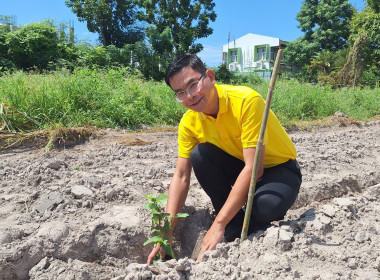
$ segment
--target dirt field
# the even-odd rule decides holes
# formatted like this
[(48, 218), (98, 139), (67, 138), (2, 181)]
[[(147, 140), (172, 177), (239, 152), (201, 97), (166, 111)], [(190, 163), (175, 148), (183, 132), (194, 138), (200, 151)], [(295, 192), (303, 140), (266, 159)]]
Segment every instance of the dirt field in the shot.
[(144, 264), (151, 247), (142, 247), (150, 233), (150, 223), (147, 210), (141, 208), (146, 201), (144, 194), (166, 192), (175, 167), (177, 146), (175, 132), (164, 132), (131, 134), (124, 131), (109, 130), (103, 135), (75, 147), (45, 153), (42, 149), (19, 148), (0, 152), (0, 279), (176, 279), (380, 279), (380, 121), (348, 125), (338, 120), (335, 125), (310, 131), (289, 132), (296, 146), (303, 175), (303, 182), (298, 200), (283, 221), (275, 223), (264, 232), (258, 232), (239, 245), (238, 241), (218, 245), (217, 250), (207, 252), (200, 263), (192, 260), (194, 247), (200, 235), (208, 229), (213, 218), (211, 203), (193, 177), (190, 191), (184, 211), (191, 215), (179, 223), (176, 233), (175, 251), (179, 259), (151, 266)]

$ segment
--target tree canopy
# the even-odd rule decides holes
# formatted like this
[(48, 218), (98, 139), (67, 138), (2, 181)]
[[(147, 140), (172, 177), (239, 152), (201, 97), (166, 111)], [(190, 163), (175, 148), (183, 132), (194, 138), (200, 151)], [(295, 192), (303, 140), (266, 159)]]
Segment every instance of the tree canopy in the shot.
[(120, 47), (128, 43), (134, 43), (143, 39), (144, 35), (143, 28), (137, 25), (136, 18), (136, 8), (132, 0), (68, 0), (64, 3), (77, 15), (79, 21), (87, 22), (87, 27), (90, 32), (99, 33), (99, 40), (104, 46), (113, 45)]
[(143, 20), (155, 27), (157, 32), (161, 34), (169, 30), (174, 50), (175, 55), (186, 53), (197, 53), (203, 49), (202, 45), (194, 42), (198, 39), (206, 37), (212, 34), (213, 30), (209, 25), (210, 21), (214, 22), (216, 18), (216, 14), (213, 10), (215, 5), (212, 0), (201, 0), (197, 1), (185, 0), (154, 0), (150, 1), (142, 0), (135, 0), (135, 3), (143, 9), (138, 12), (138, 19)]
[(22, 27), (18, 30), (7, 34), (7, 38), (8, 52), (9, 56), (17, 67), (26, 68), (36, 66), (43, 69), (47, 67), (48, 63), (56, 59), (58, 52), (57, 29), (50, 21), (39, 23), (33, 23)]
[(364, 70), (363, 75), (361, 82), (362, 84), (373, 85), (379, 84), (380, 68), (380, 8), (379, 10), (380, 3), (377, 1), (377, 6), (373, 6), (375, 5), (365, 7), (360, 13), (356, 13), (351, 22), (351, 34), (349, 39), (352, 44), (365, 34), (366, 42), (365, 46), (361, 46), (361, 59), (363, 59)]
[(350, 3), (346, 0), (305, 0), (302, 5), (300, 12), (297, 15), (297, 19), (299, 23), (298, 27), (305, 33), (304, 40), (311, 43), (317, 43), (320, 49), (335, 51), (343, 48), (346, 46), (346, 42), (349, 36), (349, 23), (354, 13), (354, 9)]
[(367, 6), (371, 9), (376, 13), (380, 13), (380, 1), (378, 0), (366, 0)]

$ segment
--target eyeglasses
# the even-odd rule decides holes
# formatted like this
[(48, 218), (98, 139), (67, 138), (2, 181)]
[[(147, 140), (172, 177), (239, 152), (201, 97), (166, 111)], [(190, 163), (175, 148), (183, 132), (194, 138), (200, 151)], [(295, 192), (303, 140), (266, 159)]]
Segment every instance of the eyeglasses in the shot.
[(196, 82), (192, 83), (188, 88), (187, 90), (179, 90), (174, 93), (174, 98), (179, 102), (180, 102), (184, 101), (187, 97), (188, 95), (193, 96), (195, 92), (197, 92), (199, 89), (199, 84), (201, 80), (204, 76), (206, 72), (204, 72)]

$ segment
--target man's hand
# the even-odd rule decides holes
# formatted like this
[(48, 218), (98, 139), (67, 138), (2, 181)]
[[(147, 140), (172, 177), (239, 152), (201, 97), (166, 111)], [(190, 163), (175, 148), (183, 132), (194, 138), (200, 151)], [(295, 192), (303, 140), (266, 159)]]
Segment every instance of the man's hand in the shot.
[(225, 229), (221, 224), (214, 222), (211, 227), (208, 231), (203, 239), (202, 243), (202, 247), (198, 256), (197, 261), (201, 261), (200, 260), (204, 252), (208, 250), (213, 250), (215, 249), (217, 244), (219, 244), (222, 240), (224, 235)]
[(160, 253), (160, 258), (163, 259), (165, 258), (165, 254), (166, 254), (164, 250), (164, 249), (161, 248), (160, 244), (157, 244), (157, 246), (153, 248), (151, 252), (148, 257), (147, 262), (148, 265), (150, 265), (155, 258), (158, 252)]

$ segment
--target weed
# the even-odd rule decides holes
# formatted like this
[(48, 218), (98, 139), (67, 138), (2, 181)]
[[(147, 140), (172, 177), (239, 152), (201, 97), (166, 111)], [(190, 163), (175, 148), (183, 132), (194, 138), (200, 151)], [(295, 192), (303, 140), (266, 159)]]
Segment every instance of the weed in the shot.
[[(172, 229), (171, 222), (173, 219), (182, 218), (189, 216), (187, 213), (179, 213), (172, 217), (167, 213), (163, 212), (162, 208), (163, 204), (168, 200), (168, 196), (164, 194), (159, 194), (156, 198), (153, 194), (149, 194), (144, 196), (151, 202), (147, 202), (143, 207), (151, 211), (150, 216), (152, 223), (152, 228), (151, 233), (156, 235), (147, 240), (144, 244), (144, 246), (153, 242), (155, 247), (159, 244), (171, 258), (175, 259), (175, 255), (171, 246), (170, 241), (175, 239), (174, 238), (170, 238), (164, 236), (168, 231)], [(159, 253), (158, 253), (154, 262), (161, 261), (165, 261), (160, 258)]]
[(74, 170), (77, 171), (81, 171), (82, 170), (82, 166), (74, 166)]

